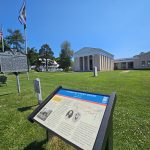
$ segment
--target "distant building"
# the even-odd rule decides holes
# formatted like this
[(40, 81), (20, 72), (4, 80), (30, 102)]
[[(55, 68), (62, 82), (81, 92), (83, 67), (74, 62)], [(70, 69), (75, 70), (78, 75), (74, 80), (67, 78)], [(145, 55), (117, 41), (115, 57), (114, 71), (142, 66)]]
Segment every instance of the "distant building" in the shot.
[(134, 68), (133, 64), (134, 66), (134, 58), (123, 58), (121, 59), (116, 59), (114, 62), (114, 69), (116, 70), (120, 70), (133, 69)]
[[(47, 63), (48, 67), (47, 65), (48, 71), (58, 71), (61, 70), (57, 67), (59, 67), (59, 65), (55, 60), (47, 59)], [(42, 72), (46, 71), (46, 59), (44, 58), (39, 58), (39, 61), (41, 61), (41, 65), (37, 68), (35, 69)]]
[(150, 51), (145, 53), (144, 52), (140, 53), (141, 54), (135, 56), (131, 58), (116, 59), (114, 62), (114, 68), (115, 70), (120, 69), (124, 70), (125, 69), (150, 69)]
[(92, 71), (95, 66), (97, 67), (98, 71), (109, 71), (114, 69), (114, 55), (113, 55), (110, 53), (104, 50), (97, 48), (93, 48), (85, 47), (81, 49), (74, 54), (74, 71)]

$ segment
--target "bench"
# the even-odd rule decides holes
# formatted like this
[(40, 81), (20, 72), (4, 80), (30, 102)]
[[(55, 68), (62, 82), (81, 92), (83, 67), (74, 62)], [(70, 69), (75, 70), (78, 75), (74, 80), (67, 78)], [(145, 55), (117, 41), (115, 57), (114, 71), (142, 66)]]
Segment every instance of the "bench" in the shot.
[(5, 76), (0, 76), (0, 87), (2, 84), (6, 84), (7, 86), (7, 77)]

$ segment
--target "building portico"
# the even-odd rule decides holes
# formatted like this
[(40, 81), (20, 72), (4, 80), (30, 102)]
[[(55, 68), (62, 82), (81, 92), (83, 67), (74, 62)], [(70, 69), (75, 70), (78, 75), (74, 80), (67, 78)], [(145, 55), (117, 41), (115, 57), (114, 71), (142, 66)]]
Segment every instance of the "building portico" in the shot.
[(114, 56), (111, 54), (101, 49), (95, 48), (87, 48), (85, 47), (78, 51), (74, 54), (74, 71), (92, 71), (95, 65), (100, 72), (100, 70), (102, 71), (106, 71), (113, 70), (113, 66)]

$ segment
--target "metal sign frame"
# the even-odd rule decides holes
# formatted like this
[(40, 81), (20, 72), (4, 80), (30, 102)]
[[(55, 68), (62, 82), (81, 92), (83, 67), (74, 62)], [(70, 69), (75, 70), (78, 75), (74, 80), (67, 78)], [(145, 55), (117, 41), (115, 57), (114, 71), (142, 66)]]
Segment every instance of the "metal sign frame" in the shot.
[(61, 87), (63, 86), (59, 86), (44, 100), (46, 101), (43, 101), (39, 107), (38, 107), (28, 116), (28, 120), (33, 123), (34, 122), (36, 122), (46, 129), (51, 133), (59, 137), (63, 140), (65, 141), (74, 147), (78, 149), (82, 149), (73, 143), (67, 140), (61, 136), (51, 130), (40, 123), (38, 121), (34, 120), (34, 118), (39, 111), (51, 100), (60, 89), (73, 91), (76, 92), (80, 92), (90, 94), (96, 94), (104, 96), (109, 96), (108, 105), (107, 103), (106, 109), (103, 116), (102, 121), (99, 128), (95, 142), (93, 148), (93, 150), (111, 150), (113, 149), (112, 124), (113, 113), (116, 100), (116, 94), (115, 92), (110, 95), (108, 95), (97, 93), (84, 92), (82, 91), (74, 90), (63, 88)]

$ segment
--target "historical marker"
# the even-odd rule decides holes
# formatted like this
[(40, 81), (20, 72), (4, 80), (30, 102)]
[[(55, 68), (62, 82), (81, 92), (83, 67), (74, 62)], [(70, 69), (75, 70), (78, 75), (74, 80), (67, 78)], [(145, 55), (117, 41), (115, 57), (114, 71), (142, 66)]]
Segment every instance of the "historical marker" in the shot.
[(92, 150), (93, 149), (99, 150), (105, 147), (112, 147), (110, 144), (110, 135), (112, 135), (112, 127), (111, 129), (112, 121), (112, 114), (115, 101), (115, 94), (109, 95), (97, 94), (71, 90), (70, 89), (66, 89), (59, 87), (28, 117), (31, 122), (37, 122), (43, 126), (47, 129), (52, 133), (60, 137), (74, 146), (80, 149)]
[(4, 53), (0, 53), (0, 58), (1, 72), (7, 73), (8, 72), (27, 72), (28, 70), (27, 59), (26, 55), (19, 52), (14, 53), (10, 51), (8, 51)]
[(20, 92), (20, 86), (19, 73), (22, 72), (28, 72), (27, 57), (26, 55), (20, 52), (6, 51), (7, 52), (0, 53), (0, 72), (7, 73), (11, 72), (15, 74), (16, 76), (17, 88), (19, 94)]

